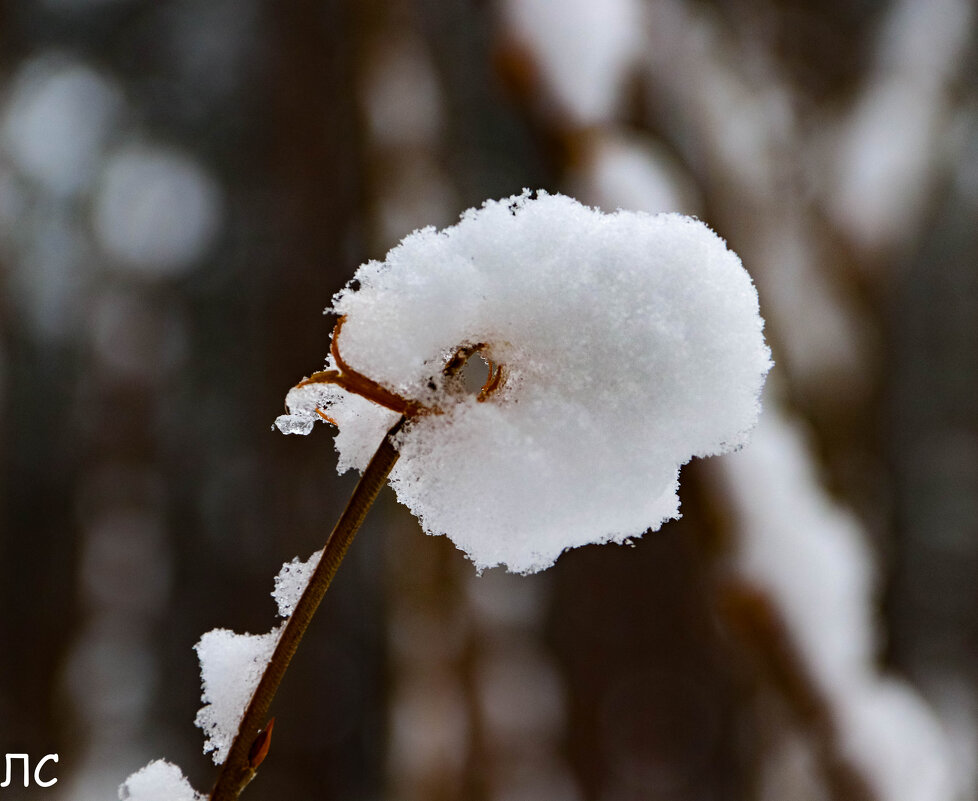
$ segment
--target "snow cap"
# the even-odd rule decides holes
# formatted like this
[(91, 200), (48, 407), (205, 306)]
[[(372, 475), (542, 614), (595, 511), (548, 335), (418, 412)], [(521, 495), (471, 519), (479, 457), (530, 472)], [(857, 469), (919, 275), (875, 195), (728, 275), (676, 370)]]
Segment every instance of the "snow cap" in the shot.
[(163, 760), (155, 760), (129, 777), (119, 789), (119, 800), (124, 801), (203, 801), (204, 797), (193, 789), (178, 766)]
[[(755, 289), (739, 258), (701, 221), (675, 214), (603, 213), (562, 195), (528, 191), (464, 212), (459, 223), (440, 232), (430, 227), (410, 234), (381, 261), (364, 263), (328, 309), (341, 317), (327, 369), (350, 369), (410, 404), (409, 420), (396, 439), (400, 458), (391, 475), (392, 486), (429, 534), (446, 534), (481, 569), (501, 565), (525, 574), (549, 567), (563, 550), (591, 543), (624, 542), (679, 515), (678, 472), (691, 457), (721, 453), (744, 445), (760, 411), (758, 397), (771, 364)], [(285, 433), (308, 433), (322, 412), (338, 425), (339, 469), (362, 469), (399, 413), (330, 383), (308, 383), (292, 390), (286, 398), (290, 413), (275, 421)], [(445, 367), (460, 353), (478, 352), (493, 368), (483, 392), (464, 393)]]
[(206, 632), (195, 646), (201, 667), (203, 706), (198, 710), (195, 723), (206, 735), (204, 753), (213, 752), (212, 757), (215, 764), (224, 764), (245, 711), (273, 654), (282, 630), (280, 626), (264, 634), (239, 634), (226, 629), (216, 629)]

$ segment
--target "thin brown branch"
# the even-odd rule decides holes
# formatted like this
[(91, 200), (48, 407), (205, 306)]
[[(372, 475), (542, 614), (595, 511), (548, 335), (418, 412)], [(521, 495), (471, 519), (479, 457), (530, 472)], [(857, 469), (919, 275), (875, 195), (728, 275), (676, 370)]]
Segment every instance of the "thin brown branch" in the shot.
[(331, 353), (338, 369), (317, 372), (297, 385), (299, 387), (320, 383), (334, 384), (350, 392), (361, 396), (377, 404), (407, 417), (412, 417), (434, 411), (415, 401), (406, 399), (352, 368), (341, 356), (338, 343), (345, 317), (340, 317), (335, 326), (332, 334)]
[(405, 421), (403, 415), (387, 434), (365, 470), (340, 518), (326, 542), (321, 558), (305, 590), (298, 601), (282, 632), (273, 654), (243, 715), (236, 735), (210, 796), (210, 801), (235, 801), (256, 772), (253, 746), (266, 720), (270, 705), (293, 656), (360, 525), (383, 486), (398, 457), (393, 439)]
[[(430, 414), (441, 414), (442, 410), (436, 407), (429, 407), (417, 401), (405, 398), (351, 367), (342, 356), (339, 347), (339, 337), (346, 317), (340, 317), (333, 330), (330, 352), (337, 368), (317, 372), (300, 382), (296, 387), (302, 387), (317, 383), (332, 384), (409, 418)], [(488, 348), (487, 343), (480, 343), (460, 346), (443, 368), (443, 375), (448, 379), (457, 378), (469, 358), (477, 353), (483, 354)], [(488, 376), (477, 397), (480, 402), (487, 400), (501, 385), (504, 379), (503, 366), (485, 357), (489, 368)], [(336, 423), (321, 411), (317, 410), (318, 414), (331, 423)]]

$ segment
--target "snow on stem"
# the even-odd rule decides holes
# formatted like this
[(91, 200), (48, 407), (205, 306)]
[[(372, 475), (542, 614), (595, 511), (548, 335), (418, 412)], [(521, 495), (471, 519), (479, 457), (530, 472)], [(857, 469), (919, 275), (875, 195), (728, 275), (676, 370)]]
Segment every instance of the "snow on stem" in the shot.
[[(337, 423), (338, 470), (363, 467), (378, 437), (402, 413), (410, 419), (396, 442), (401, 456), (391, 475), (391, 487), (430, 535), (447, 535), (481, 571), (501, 564), (514, 573), (533, 573), (551, 566), (563, 551), (592, 543), (627, 542), (679, 515), (678, 473), (690, 459), (731, 451), (745, 444), (759, 414), (758, 395), (771, 366), (756, 291), (739, 258), (702, 222), (675, 214), (653, 215), (621, 210), (609, 215), (567, 197), (538, 190), (487, 203), (463, 213), (458, 223), (441, 231), (426, 227), (408, 236), (381, 261), (364, 263), (328, 309), (339, 318), (325, 368), (290, 391), (276, 426), (286, 434), (307, 434), (323, 418)], [(479, 393), (460, 391), (455, 370), (476, 353), (490, 366), (489, 377)]]
[[(383, 486), (399, 455), (392, 441), (406, 419), (402, 416), (388, 432), (362, 475), (347, 505), (326, 542), (321, 559), (286, 624), (270, 659), (244, 713), (226, 759), (208, 801), (234, 801), (253, 777), (258, 767), (254, 756), (256, 743), (266, 731), (266, 717), (273, 698), (293, 656), (360, 525)], [(267, 739), (258, 747), (267, 750)]]
[[(678, 515), (678, 472), (693, 457), (726, 452), (745, 444), (759, 413), (758, 395), (771, 365), (755, 288), (739, 259), (705, 224), (687, 217), (620, 211), (610, 215), (542, 190), (489, 202), (463, 213), (458, 224), (440, 232), (428, 227), (408, 236), (381, 261), (364, 264), (330, 307), (338, 318), (326, 367), (289, 391), (287, 411), (275, 423), (285, 433), (307, 434), (321, 419), (338, 425), (339, 470), (364, 467), (374, 442), (385, 432), (307, 587), (286, 624), (237, 729), (210, 801), (233, 801), (255, 773), (256, 740), (284, 671), (366, 511), (387, 479), (429, 534), (447, 534), (480, 571), (500, 564), (520, 574), (549, 568), (563, 551), (591, 543), (626, 542)], [(466, 392), (462, 368), (477, 353), (490, 370), (478, 394)], [(220, 709), (200, 716), (206, 730)]]

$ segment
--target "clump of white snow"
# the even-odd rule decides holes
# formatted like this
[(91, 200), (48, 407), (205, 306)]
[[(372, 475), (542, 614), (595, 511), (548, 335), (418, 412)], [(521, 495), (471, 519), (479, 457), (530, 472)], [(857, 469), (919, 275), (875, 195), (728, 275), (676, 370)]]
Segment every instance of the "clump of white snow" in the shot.
[[(603, 213), (564, 196), (526, 193), (465, 212), (459, 223), (440, 232), (428, 227), (407, 237), (381, 262), (368, 262), (336, 297), (331, 310), (345, 319), (335, 344), (343, 362), (391, 392), (436, 412), (413, 416), (397, 438), (401, 457), (390, 478), (394, 489), (430, 534), (446, 534), (482, 569), (503, 563), (513, 572), (533, 572), (550, 566), (563, 550), (590, 543), (623, 542), (678, 516), (678, 471), (690, 458), (726, 452), (745, 443), (759, 413), (758, 395), (771, 364), (755, 289), (739, 258), (702, 222), (675, 214)], [(363, 467), (398, 414), (329, 384), (294, 389), (286, 400), (291, 413), (276, 421), (282, 431), (304, 433), (322, 410), (339, 425), (340, 467)], [(462, 346), (475, 346), (502, 371), (502, 383), (484, 397), (461, 393), (442, 372), (447, 360)], [(332, 354), (326, 367), (341, 368)]]
[(821, 687), (839, 686), (860, 675), (873, 663), (876, 635), (871, 603), (876, 579), (871, 553), (856, 517), (836, 503), (821, 487), (803, 435), (772, 403), (754, 434), (751, 447), (726, 461), (724, 475), (731, 492), (734, 511), (741, 534), (735, 562), (739, 574), (771, 595), (797, 639), (797, 646)]
[[(285, 623), (265, 634), (240, 634), (224, 629), (216, 629), (205, 633), (195, 647), (201, 668), (203, 706), (198, 712), (195, 722), (206, 735), (204, 753), (213, 751), (214, 763), (224, 763), (246, 708), (271, 658)], [(322, 555), (321, 549), (304, 561), (297, 558), (283, 565), (276, 578), (272, 595), (276, 602), (279, 616), (285, 618), (291, 616)]]
[(163, 760), (155, 760), (129, 777), (119, 789), (119, 801), (203, 801), (204, 797), (193, 789), (178, 766)]
[(738, 574), (767, 593), (782, 614), (805, 666), (821, 692), (838, 725), (842, 749), (875, 788), (878, 798), (890, 801), (925, 801), (965, 797), (955, 785), (962, 779), (953, 770), (952, 743), (936, 715), (909, 684), (881, 673), (876, 666), (879, 638), (873, 610), (877, 579), (865, 534), (854, 515), (841, 507), (825, 492), (814, 469), (809, 447), (798, 425), (779, 411), (777, 403), (769, 403), (763, 422), (757, 427), (751, 447), (723, 463), (725, 481), (730, 493), (739, 537), (735, 563)]
[(645, 8), (639, 0), (606, 0), (596, 3), (585, 0), (566, 0), (556, 3), (545, 0), (508, 0), (502, 5), (504, 19), (512, 36), (531, 53), (550, 91), (564, 110), (578, 123), (593, 123), (612, 117), (620, 98), (630, 69), (642, 55)]
[(866, 777), (877, 790), (877, 797), (889, 801), (930, 801), (934, 799), (962, 799), (968, 797), (961, 786), (963, 777), (952, 761), (953, 747), (949, 731), (945, 729), (935, 712), (908, 682), (893, 677), (879, 676), (847, 688), (835, 699), (843, 744), (851, 758), (864, 770)]
[(271, 593), (277, 604), (279, 617), (288, 618), (293, 613), (295, 606), (308, 584), (310, 579), (318, 564), (322, 553), (322, 549), (314, 553), (307, 561), (301, 561), (297, 557), (282, 566), (274, 581), (274, 589)]
[(272, 655), (281, 631), (281, 626), (265, 634), (240, 634), (224, 629), (216, 629), (205, 633), (195, 647), (200, 661), (202, 682), (202, 699), (205, 704), (198, 712), (195, 722), (207, 737), (204, 747), (204, 753), (213, 751), (214, 764), (222, 764), (226, 758), (244, 712)]

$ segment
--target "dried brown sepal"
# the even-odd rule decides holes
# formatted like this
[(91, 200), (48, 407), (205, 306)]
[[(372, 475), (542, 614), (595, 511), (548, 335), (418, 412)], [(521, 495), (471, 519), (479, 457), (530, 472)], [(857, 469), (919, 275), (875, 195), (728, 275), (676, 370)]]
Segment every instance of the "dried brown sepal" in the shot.
[(270, 746), (272, 733), (275, 722), (275, 717), (271, 718), (266, 726), (256, 737), (250, 748), (248, 760), (250, 768), (253, 770), (257, 769), (267, 756)]
[(477, 399), (480, 402), (484, 402), (502, 385), (504, 378), (503, 366), (488, 360), (489, 372), (485, 383), (478, 394)]

